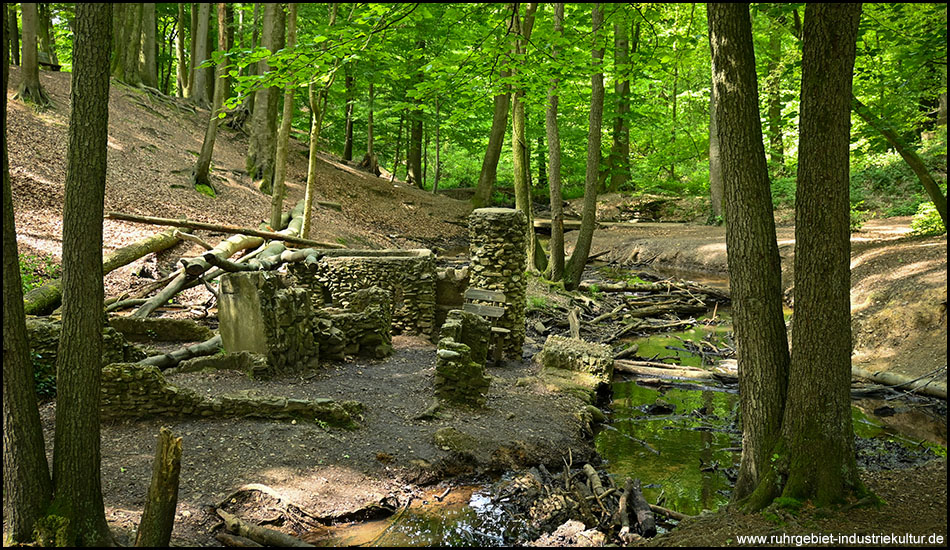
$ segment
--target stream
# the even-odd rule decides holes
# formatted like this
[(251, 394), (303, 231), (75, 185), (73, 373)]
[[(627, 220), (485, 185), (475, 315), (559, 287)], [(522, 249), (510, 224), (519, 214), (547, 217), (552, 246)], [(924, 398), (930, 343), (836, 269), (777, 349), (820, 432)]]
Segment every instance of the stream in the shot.
[[(595, 436), (595, 444), (608, 472), (620, 486), (626, 477), (641, 479), (646, 501), (689, 515), (716, 510), (729, 502), (741, 454), (741, 430), (738, 417), (739, 399), (737, 387), (659, 381), (640, 383), (618, 374), (613, 382), (607, 422)], [(410, 504), (388, 519), (332, 528), (334, 532), (317, 543), (325, 545), (412, 546), (503, 546), (517, 542), (525, 526), (509, 519), (499, 504), (492, 501), (490, 486), (453, 488), (443, 501), (434, 495)], [(906, 468), (946, 454), (946, 407), (946, 403), (905, 395), (899, 399), (862, 399), (854, 401), (852, 408), (859, 467), (872, 470)], [(707, 343), (719, 350), (734, 348), (728, 310), (712, 311), (689, 330), (659, 334), (628, 341), (638, 346), (637, 357), (654, 361), (668, 359), (682, 365), (709, 367), (717, 360), (701, 353)], [(726, 281), (706, 278), (702, 283), (722, 287)]]

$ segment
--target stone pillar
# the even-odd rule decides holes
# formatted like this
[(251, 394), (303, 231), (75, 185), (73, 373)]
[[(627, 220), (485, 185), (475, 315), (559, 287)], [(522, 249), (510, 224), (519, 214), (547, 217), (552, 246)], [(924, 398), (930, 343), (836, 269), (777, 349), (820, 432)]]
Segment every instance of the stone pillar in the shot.
[(521, 360), (525, 334), (526, 282), (525, 274), (527, 263), (526, 253), (528, 230), (526, 218), (520, 210), (496, 208), (476, 209), (469, 218), (471, 268), (469, 287), (501, 292), (505, 294), (507, 304), (504, 316), (495, 321), (494, 325), (511, 331), (502, 347), (504, 357)]
[(313, 315), (309, 294), (304, 290), (288, 288), (281, 275), (268, 272), (240, 272), (227, 274), (222, 277), (219, 295), (219, 330), (225, 350), (230, 353), (246, 351), (265, 355), (271, 369), (275, 372), (297, 372), (317, 366), (319, 347), (312, 335)]

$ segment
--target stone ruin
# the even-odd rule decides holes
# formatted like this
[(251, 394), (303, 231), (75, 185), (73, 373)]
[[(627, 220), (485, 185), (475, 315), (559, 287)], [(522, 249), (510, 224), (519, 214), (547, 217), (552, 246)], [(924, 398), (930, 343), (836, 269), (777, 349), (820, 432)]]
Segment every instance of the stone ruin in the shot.
[(436, 394), (442, 400), (453, 403), (479, 407), (484, 405), (490, 380), (485, 374), (485, 364), (488, 352), (490, 333), (490, 325), (488, 321), (474, 314), (460, 310), (451, 310), (441, 330), (441, 337), (438, 344), (435, 382)]
[(475, 314), (458, 309), (450, 309), (442, 326), (438, 345), (435, 384), (437, 396), (443, 401), (474, 406), (484, 406), (491, 378), (485, 375), (485, 366), (492, 338), (492, 325), (509, 330), (508, 334), (497, 342), (502, 356), (521, 359), (525, 333), (527, 221), (522, 212), (513, 209), (487, 208), (475, 210), (469, 218), (471, 263), (469, 270), (447, 270), (436, 277), (440, 309), (450, 307), (461, 308), (464, 304), (462, 282), (467, 277), (469, 287), (504, 293), (505, 299), (504, 314), (492, 322)]
[(520, 360), (525, 337), (525, 314), (527, 283), (525, 272), (527, 265), (526, 249), (528, 233), (527, 220), (520, 210), (500, 208), (475, 209), (469, 218), (471, 265), (469, 287), (501, 292), (505, 294), (507, 304), (505, 314), (494, 325), (511, 331), (502, 344), (502, 353), (505, 357)]
[(407, 333), (433, 337), (435, 327), (436, 291), (435, 287), (436, 271), (432, 252), (427, 249), (405, 250), (356, 250), (344, 249), (321, 251), (322, 255), (317, 262), (289, 264), (289, 272), (296, 280), (296, 285), (309, 291), (315, 309), (330, 306), (338, 308), (347, 308), (356, 292), (374, 286), (381, 288), (391, 294), (392, 330), (395, 334)]

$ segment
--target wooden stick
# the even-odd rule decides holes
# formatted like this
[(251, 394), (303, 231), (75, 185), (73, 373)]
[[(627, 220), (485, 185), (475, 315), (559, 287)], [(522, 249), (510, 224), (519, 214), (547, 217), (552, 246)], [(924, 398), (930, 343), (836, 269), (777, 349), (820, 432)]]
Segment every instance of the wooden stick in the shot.
[(632, 494), (632, 503), (638, 522), (641, 535), (648, 538), (656, 535), (655, 519), (652, 511), (642, 494), (640, 486), (640, 480), (636, 479), (633, 483)]
[(184, 232), (179, 230), (175, 230), (174, 234), (177, 238), (195, 243), (207, 250), (213, 249), (213, 246), (209, 244), (205, 241), (199, 237), (193, 234)]
[(182, 438), (176, 438), (168, 428), (162, 427), (159, 434), (156, 454), (153, 466), (153, 473), (146, 503), (135, 541), (135, 547), (168, 547), (171, 537), (178, 497), (180, 465), (182, 449)]
[(140, 216), (116, 212), (107, 212), (104, 217), (108, 219), (127, 221), (155, 225), (171, 226), (214, 231), (233, 234), (241, 234), (273, 240), (278, 240), (304, 246), (335, 249), (342, 249), (347, 247), (338, 243), (316, 241), (295, 236), (229, 225), (213, 224), (209, 223), (145, 216)]

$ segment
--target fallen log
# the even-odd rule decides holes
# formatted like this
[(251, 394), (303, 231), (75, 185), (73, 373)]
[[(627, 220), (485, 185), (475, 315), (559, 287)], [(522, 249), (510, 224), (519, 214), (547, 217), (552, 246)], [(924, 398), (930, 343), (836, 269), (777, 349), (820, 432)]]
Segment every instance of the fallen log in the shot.
[(640, 480), (637, 479), (633, 481), (631, 503), (637, 519), (641, 536), (649, 538), (657, 535), (654, 515), (649, 505), (643, 496), (640, 485)]
[(232, 533), (252, 540), (266, 546), (291, 547), (315, 547), (297, 538), (275, 530), (252, 524), (241, 519), (220, 509), (216, 510), (217, 515), (223, 519), (225, 523), (225, 528)]
[(672, 379), (703, 380), (712, 380), (716, 379), (713, 373), (699, 369), (669, 366), (665, 367), (648, 366), (641, 364), (642, 362), (623, 360), (615, 360), (613, 370), (636, 375)]
[(218, 352), (222, 345), (221, 335), (217, 335), (212, 338), (204, 342), (187, 347), (176, 351), (169, 354), (155, 355), (139, 361), (140, 364), (156, 366), (161, 370), (165, 370), (176, 366), (183, 361), (196, 357), (212, 355)]
[[(103, 257), (103, 276), (148, 254), (164, 250), (180, 242), (179, 238), (174, 235), (174, 229), (154, 234), (146, 238), (116, 250)], [(62, 296), (61, 279), (57, 279), (24, 294), (24, 305), (25, 313), (29, 315), (45, 315), (57, 308), (60, 304)]]
[(675, 289), (684, 291), (701, 293), (720, 301), (730, 301), (730, 296), (728, 291), (711, 287), (704, 285), (687, 281), (672, 281), (634, 283), (623, 281), (615, 283), (606, 283), (586, 281), (580, 283), (578, 290), (589, 292), (593, 291), (610, 293), (621, 292), (652, 292), (669, 293)]
[(235, 226), (173, 219), (134, 215), (116, 212), (107, 212), (104, 217), (108, 219), (120, 220), (146, 224), (182, 227), (190, 229), (197, 229), (215, 231), (223, 233), (240, 234), (258, 237), (270, 240), (278, 240), (303, 246), (334, 249), (343, 249), (347, 247), (338, 243), (325, 242), (306, 239), (294, 235)]
[(946, 377), (946, 366), (920, 377), (914, 378), (901, 374), (887, 371), (875, 372), (868, 371), (859, 367), (852, 367), (852, 376), (867, 379), (877, 383), (908, 391), (915, 392), (947, 400), (946, 380), (940, 381), (935, 380), (940, 374), (943, 369), (943, 376)]
[(182, 448), (182, 439), (174, 436), (168, 428), (162, 427), (159, 434), (156, 454), (153, 466), (153, 473), (142, 518), (139, 525), (135, 542), (135, 547), (169, 547), (177, 504)]
[(223, 532), (220, 532), (215, 535), (215, 539), (222, 543), (224, 546), (231, 547), (237, 547), (241, 548), (248, 547), (263, 547), (263, 545), (247, 538)]
[(657, 505), (651, 504), (649, 506), (651, 510), (655, 513), (664, 515), (672, 519), (679, 521), (681, 521), (691, 517), (676, 511)]

